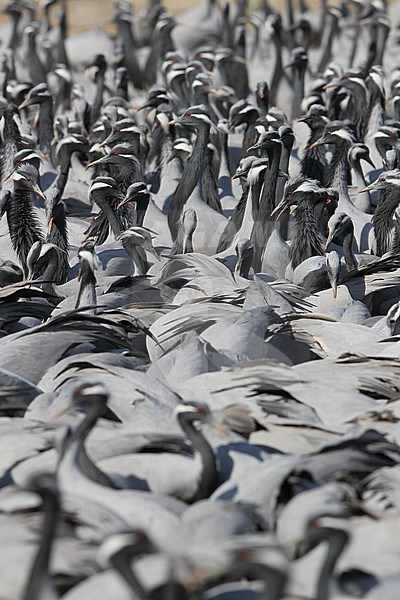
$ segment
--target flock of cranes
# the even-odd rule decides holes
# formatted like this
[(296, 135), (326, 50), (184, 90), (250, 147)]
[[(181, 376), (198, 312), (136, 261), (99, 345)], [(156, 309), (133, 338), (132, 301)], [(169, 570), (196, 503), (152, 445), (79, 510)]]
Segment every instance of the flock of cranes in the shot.
[(6, 0), (0, 50), (1, 183), (0, 206), (0, 600), (149, 600), (334, 600), (358, 598), (398, 600), (400, 541), (400, 84), (396, 6), (381, 0), (348, 0), (311, 11), (304, 0), (287, 0), (280, 14), (265, 0), (257, 8), (245, 0), (207, 1), (177, 19), (157, 0), (150, 0), (142, 12), (125, 0), (115, 1), (112, 37), (100, 31), (70, 36), (67, 3), (62, 0)]

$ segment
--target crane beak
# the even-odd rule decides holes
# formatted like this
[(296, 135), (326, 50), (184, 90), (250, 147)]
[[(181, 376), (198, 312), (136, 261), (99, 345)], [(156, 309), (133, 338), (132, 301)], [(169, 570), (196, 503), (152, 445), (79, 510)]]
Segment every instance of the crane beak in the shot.
[(46, 197), (43, 191), (42, 191), (38, 185), (34, 185), (33, 188), (34, 192), (44, 200), (46, 200)]
[(274, 209), (271, 213), (271, 217), (275, 215), (276, 215), (275, 220), (278, 221), (288, 207), (288, 203), (287, 199), (283, 199)]
[(146, 248), (154, 257), (158, 262), (161, 262), (161, 259), (159, 255), (156, 250), (152, 247), (147, 247), (149, 248)]
[(313, 143), (310, 147), (310, 149), (312, 149), (318, 146), (323, 145), (327, 143), (325, 139), (326, 138), (321, 137), (321, 138)]
[(53, 217), (50, 217), (47, 222), (47, 231), (49, 235), (52, 227), (53, 221)]
[(29, 105), (29, 101), (27, 100), (25, 100), (18, 106), (18, 110), (21, 110), (27, 108)]
[(239, 257), (235, 265), (234, 269), (234, 273), (235, 273), (239, 272), (242, 264), (242, 259), (240, 258)]
[(338, 284), (337, 277), (335, 277), (328, 269), (328, 277), (330, 285), (332, 289), (333, 294), (333, 298), (336, 300), (337, 299), (338, 291)]
[(102, 148), (106, 146), (111, 138), (111, 135), (108, 136), (104, 139), (106, 140), (104, 140), (99, 144), (99, 148)]
[(48, 162), (49, 160), (49, 158), (39, 150), (37, 149), (38, 150), (34, 150), (26, 157), (26, 161), (27, 160), (34, 158), (38, 158), (40, 161), (44, 162)]
[(81, 269), (79, 269), (77, 277), (77, 281), (80, 282), (82, 277), (82, 273)]
[(284, 178), (286, 181), (290, 179), (290, 178), (289, 174), (281, 170), (279, 170), (278, 173), (278, 177)]
[(173, 119), (167, 123), (167, 126), (171, 126), (176, 125), (177, 121)]
[(173, 159), (176, 157), (171, 153), (169, 157), (166, 160), (166, 164), (168, 164), (173, 161)]
[(89, 163), (85, 166), (85, 171), (86, 171), (90, 168), (97, 165), (102, 163), (103, 162), (103, 158), (99, 158), (99, 159), (93, 161)]
[(375, 189), (375, 182), (373, 182), (373, 183), (366, 187), (359, 190), (358, 189), (358, 193), (368, 192), (371, 191)]
[(327, 249), (329, 245), (332, 241), (334, 237), (335, 233), (336, 232), (330, 232), (327, 239), (325, 243), (325, 249)]
[(335, 87), (339, 87), (341, 84), (341, 82), (339, 81), (335, 82), (330, 82), (325, 85), (324, 85), (322, 89), (325, 91), (331, 88)]
[(119, 209), (123, 206), (128, 205), (134, 206), (137, 204), (136, 201), (135, 201), (131, 199), (123, 199), (117, 206), (117, 210)]
[(251, 146), (248, 148), (246, 150), (247, 153), (257, 150), (261, 149), (260, 148), (260, 145), (256, 144), (252, 145), (254, 146)]

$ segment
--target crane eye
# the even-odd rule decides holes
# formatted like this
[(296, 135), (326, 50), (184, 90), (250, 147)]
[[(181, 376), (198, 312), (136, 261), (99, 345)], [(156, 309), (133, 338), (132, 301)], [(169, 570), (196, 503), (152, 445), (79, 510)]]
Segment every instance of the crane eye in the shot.
[(119, 153), (117, 152), (113, 152), (114, 157), (115, 156), (119, 156)]
[(120, 133), (122, 131), (119, 129), (120, 128), (116, 129), (116, 133)]
[(191, 117), (192, 115), (192, 113), (187, 113), (186, 115), (187, 117)]
[(26, 181), (30, 182), (30, 178), (29, 177), (25, 177), (25, 179)]

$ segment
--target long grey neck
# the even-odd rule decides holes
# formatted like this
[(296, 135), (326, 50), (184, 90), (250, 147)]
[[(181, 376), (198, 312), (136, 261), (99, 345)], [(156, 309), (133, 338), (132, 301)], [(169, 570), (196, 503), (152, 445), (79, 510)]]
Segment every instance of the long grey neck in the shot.
[[(355, 201), (355, 205), (361, 210), (366, 213), (370, 212), (371, 200), (369, 191), (365, 191), (357, 194)], [(363, 171), (359, 160), (356, 160), (353, 166), (353, 170), (355, 177), (355, 183), (358, 190), (362, 189), (367, 186), (365, 179)]]
[(107, 199), (100, 198), (95, 202), (103, 211), (107, 219), (113, 233), (116, 238), (122, 233), (123, 229), (120, 222), (117, 217), (113, 209), (110, 205)]
[(266, 564), (262, 563), (251, 563), (246, 564), (243, 568), (243, 575), (252, 580), (261, 580), (264, 584), (265, 598), (269, 600), (279, 600), (282, 596), (286, 583), (287, 578), (285, 573)]
[(376, 241), (376, 251), (379, 257), (387, 252), (390, 248), (391, 235), (393, 223), (393, 216), (400, 202), (400, 196), (399, 189), (397, 187), (381, 192), (380, 200), (373, 216), (372, 219)]
[(377, 26), (377, 43), (375, 60), (375, 64), (379, 65), (383, 65), (383, 59), (386, 45), (388, 37), (390, 30), (390, 28), (382, 24)]
[(354, 209), (354, 206), (349, 196), (348, 189), (348, 185), (350, 178), (350, 169), (347, 157), (348, 147), (336, 146), (328, 171), (327, 182), (327, 187), (331, 187), (337, 190), (339, 194), (339, 210), (345, 212), (346, 212), (346, 206), (351, 205)]
[(194, 190), (199, 183), (204, 169), (208, 142), (209, 138), (210, 126), (205, 123), (196, 130), (197, 136), (193, 148), (192, 154), (189, 160), (185, 164), (182, 177), (174, 193), (168, 215), (168, 223), (174, 240), (177, 236), (180, 220), (183, 208)]
[(328, 600), (331, 596), (330, 590), (333, 572), (338, 559), (343, 551), (348, 540), (348, 536), (344, 531), (338, 530), (333, 530), (329, 532), (328, 545), (329, 543), (326, 559), (320, 573), (317, 590), (317, 600)]
[(349, 113), (349, 118), (354, 125), (356, 129), (357, 139), (359, 142), (363, 142), (364, 137), (366, 130), (369, 112), (367, 97), (366, 93), (363, 88), (359, 94), (352, 94), (348, 105), (350, 114)]
[[(292, 148), (287, 148), (283, 144), (279, 167), (284, 173), (288, 173), (289, 169), (289, 166), (291, 151)], [(282, 177), (277, 179), (276, 187), (275, 200), (275, 206), (277, 206), (282, 199), (283, 195), (283, 192), (285, 184), (285, 179)]]
[(44, 521), (41, 541), (40, 546), (33, 563), (23, 596), (23, 600), (41, 600), (50, 586), (49, 569), (51, 550), (56, 530), (57, 519), (59, 512), (59, 500), (56, 494), (47, 494), (43, 500), (43, 504), (42, 511), (44, 515)]
[[(85, 275), (81, 278), (80, 286), (76, 303), (75, 308), (79, 308), (87, 306), (97, 306), (97, 299), (95, 287), (96, 283), (96, 279), (93, 274)], [(97, 308), (92, 308), (94, 309), (88, 310), (86, 314), (97, 315)]]
[(270, 152), (268, 157), (270, 162), (270, 166), (268, 170), (265, 171), (264, 185), (260, 201), (260, 208), (261, 218), (265, 221), (271, 220), (271, 213), (275, 206), (276, 185), (277, 185), (279, 167), (280, 163), (283, 145), (280, 143), (276, 143), (272, 152)]
[(40, 148), (46, 156), (50, 159), (51, 157), (51, 143), (54, 135), (53, 128), (53, 110), (52, 101), (50, 98), (48, 101), (40, 104), (39, 116), (38, 121), (38, 139)]
[(33, 203), (35, 199), (34, 193), (28, 190), (16, 187), (10, 202), (7, 205), (7, 218), (10, 236), (13, 248), (17, 255), (23, 269), (25, 278), (27, 278), (29, 271), (27, 263), (27, 258), (29, 251), (36, 241), (44, 242), (44, 238), (39, 221), (34, 208)]
[(135, 268), (134, 276), (146, 274), (149, 268), (149, 264), (148, 264), (145, 251), (139, 246), (127, 245), (124, 247), (131, 258), (134, 264)]
[(13, 21), (12, 32), (9, 44), (9, 48), (14, 49), (19, 45), (19, 39), (20, 37), (18, 29), (21, 16), (20, 14), (14, 14), (13, 17)]
[(42, 286), (43, 291), (59, 299), (59, 295), (56, 287), (54, 282), (57, 277), (58, 268), (59, 270), (58, 257), (56, 251), (52, 251), (52, 255), (43, 274), (38, 281), (43, 280), (49, 283), (43, 283)]
[[(270, 104), (273, 106), (277, 104), (277, 96), (279, 87), (283, 74), (283, 69), (281, 49), (281, 41), (280, 37), (275, 32), (272, 36), (275, 48), (275, 64), (271, 83), (270, 88)], [(291, 0), (287, 0), (288, 3), (291, 7)]]
[(353, 250), (353, 245), (354, 235), (353, 228), (345, 234), (343, 241), (343, 251), (346, 265), (349, 271), (356, 270), (358, 267), (357, 259)]
[(302, 113), (301, 104), (304, 97), (304, 87), (306, 67), (297, 68), (295, 66), (294, 70), (293, 91), (292, 116), (292, 120), (298, 118)]
[(110, 561), (114, 568), (126, 582), (134, 594), (134, 596), (142, 600), (149, 600), (149, 596), (143, 588), (139, 581), (136, 577), (130, 566), (130, 560), (135, 554), (135, 548), (129, 549), (124, 549), (112, 557)]
[(91, 113), (91, 122), (93, 123), (100, 117), (102, 104), (103, 104), (103, 98), (105, 86), (105, 74), (102, 72), (97, 76), (95, 97), (93, 103)]
[(301, 202), (294, 213), (295, 221), (295, 226), (290, 249), (290, 256), (293, 270), (306, 259), (312, 256), (323, 256), (324, 252), (322, 238), (318, 229), (318, 225), (315, 218), (314, 207), (309, 201)]
[(215, 458), (213, 450), (205, 438), (194, 426), (191, 418), (183, 413), (179, 414), (179, 423), (184, 432), (190, 440), (195, 451), (200, 454), (202, 465), (202, 469), (197, 489), (192, 499), (192, 502), (207, 498), (215, 488), (216, 484), (217, 470)]
[[(338, 19), (336, 15), (330, 14), (329, 24), (327, 32), (324, 37), (322, 43), (323, 48), (322, 53), (319, 64), (318, 63), (317, 73), (323, 73), (331, 60), (332, 54), (332, 45), (337, 31), (338, 25)], [(323, 10), (321, 14), (326, 15), (326, 10)]]
[(244, 134), (243, 138), (242, 151), (243, 149), (242, 155), (247, 157), (247, 149), (255, 143), (257, 136), (255, 128), (255, 124), (258, 117), (258, 114), (254, 111), (248, 115), (248, 119), (246, 128)]
[(100, 415), (101, 407), (93, 403), (89, 408), (87, 413), (77, 428), (72, 434), (67, 441), (65, 452), (70, 453), (72, 459), (87, 478), (101, 485), (115, 489), (117, 487), (107, 474), (100, 470), (97, 466), (87, 454), (85, 444), (86, 439), (95, 426)]
[(366, 138), (371, 138), (379, 129), (383, 125), (385, 120), (385, 115), (384, 100), (380, 95), (375, 97), (373, 102), (369, 110), (369, 114)]
[[(220, 133), (221, 153), (221, 158), (219, 172), (219, 177), (226, 177), (230, 184), (231, 171), (229, 163), (228, 137), (226, 133)], [(232, 187), (229, 191), (231, 192)]]
[(3, 131), (4, 149), (4, 153), (2, 159), (2, 170), (4, 176), (11, 174), (14, 169), (14, 157), (20, 148), (20, 138), (21, 138), (19, 129), (13, 117), (13, 111), (11, 107), (8, 107), (4, 112), (4, 127)]

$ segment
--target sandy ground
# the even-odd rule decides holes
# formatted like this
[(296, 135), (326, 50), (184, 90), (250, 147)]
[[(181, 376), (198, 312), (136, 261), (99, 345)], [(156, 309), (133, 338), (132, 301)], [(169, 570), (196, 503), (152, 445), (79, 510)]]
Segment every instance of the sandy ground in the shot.
[[(110, 20), (113, 13), (113, 0), (72, 0), (68, 1), (71, 32), (77, 32), (84, 31), (93, 27), (99, 27), (107, 29), (110, 27)], [(195, 6), (198, 2), (191, 0), (167, 0), (162, 3), (172, 14), (178, 14)], [(146, 0), (136, 0), (133, 2), (136, 12), (137, 12), (147, 5)]]
[[(107, 30), (111, 30), (110, 20), (113, 13), (114, 0), (68, 0), (67, 3), (69, 11), (69, 24), (71, 33), (78, 33), (89, 30), (96, 27), (103, 28)], [(192, 0), (165, 0), (163, 3), (166, 8), (174, 14), (178, 14), (195, 6), (200, 3)], [(147, 0), (134, 0), (133, 4), (136, 12), (144, 8), (147, 4)], [(8, 21), (8, 17), (0, 15), (0, 25)], [(5, 1), (3, 0), (0, 3), (1, 8), (5, 5)]]
[[(71, 33), (78, 33), (86, 31), (96, 27), (102, 28), (111, 31), (112, 27), (110, 21), (113, 11), (114, 0), (68, 0), (70, 29)], [(201, 2), (194, 0), (164, 0), (163, 5), (171, 12), (177, 15), (198, 5)], [(284, 4), (284, 0), (269, 0), (269, 4), (277, 10), (283, 10)], [(137, 12), (147, 5), (147, 0), (134, 0), (132, 2)], [(320, 5), (320, 0), (307, 0), (308, 5), (312, 8), (318, 8)], [(256, 10), (260, 3), (260, 0), (250, 0), (249, 5), (251, 10)], [(340, 0), (332, 0), (331, 4), (338, 4)], [(4, 23), (5, 18), (0, 16), (0, 24)], [(298, 5), (296, 0), (294, 0), (294, 6)], [(4, 6), (4, 0), (0, 3)]]

